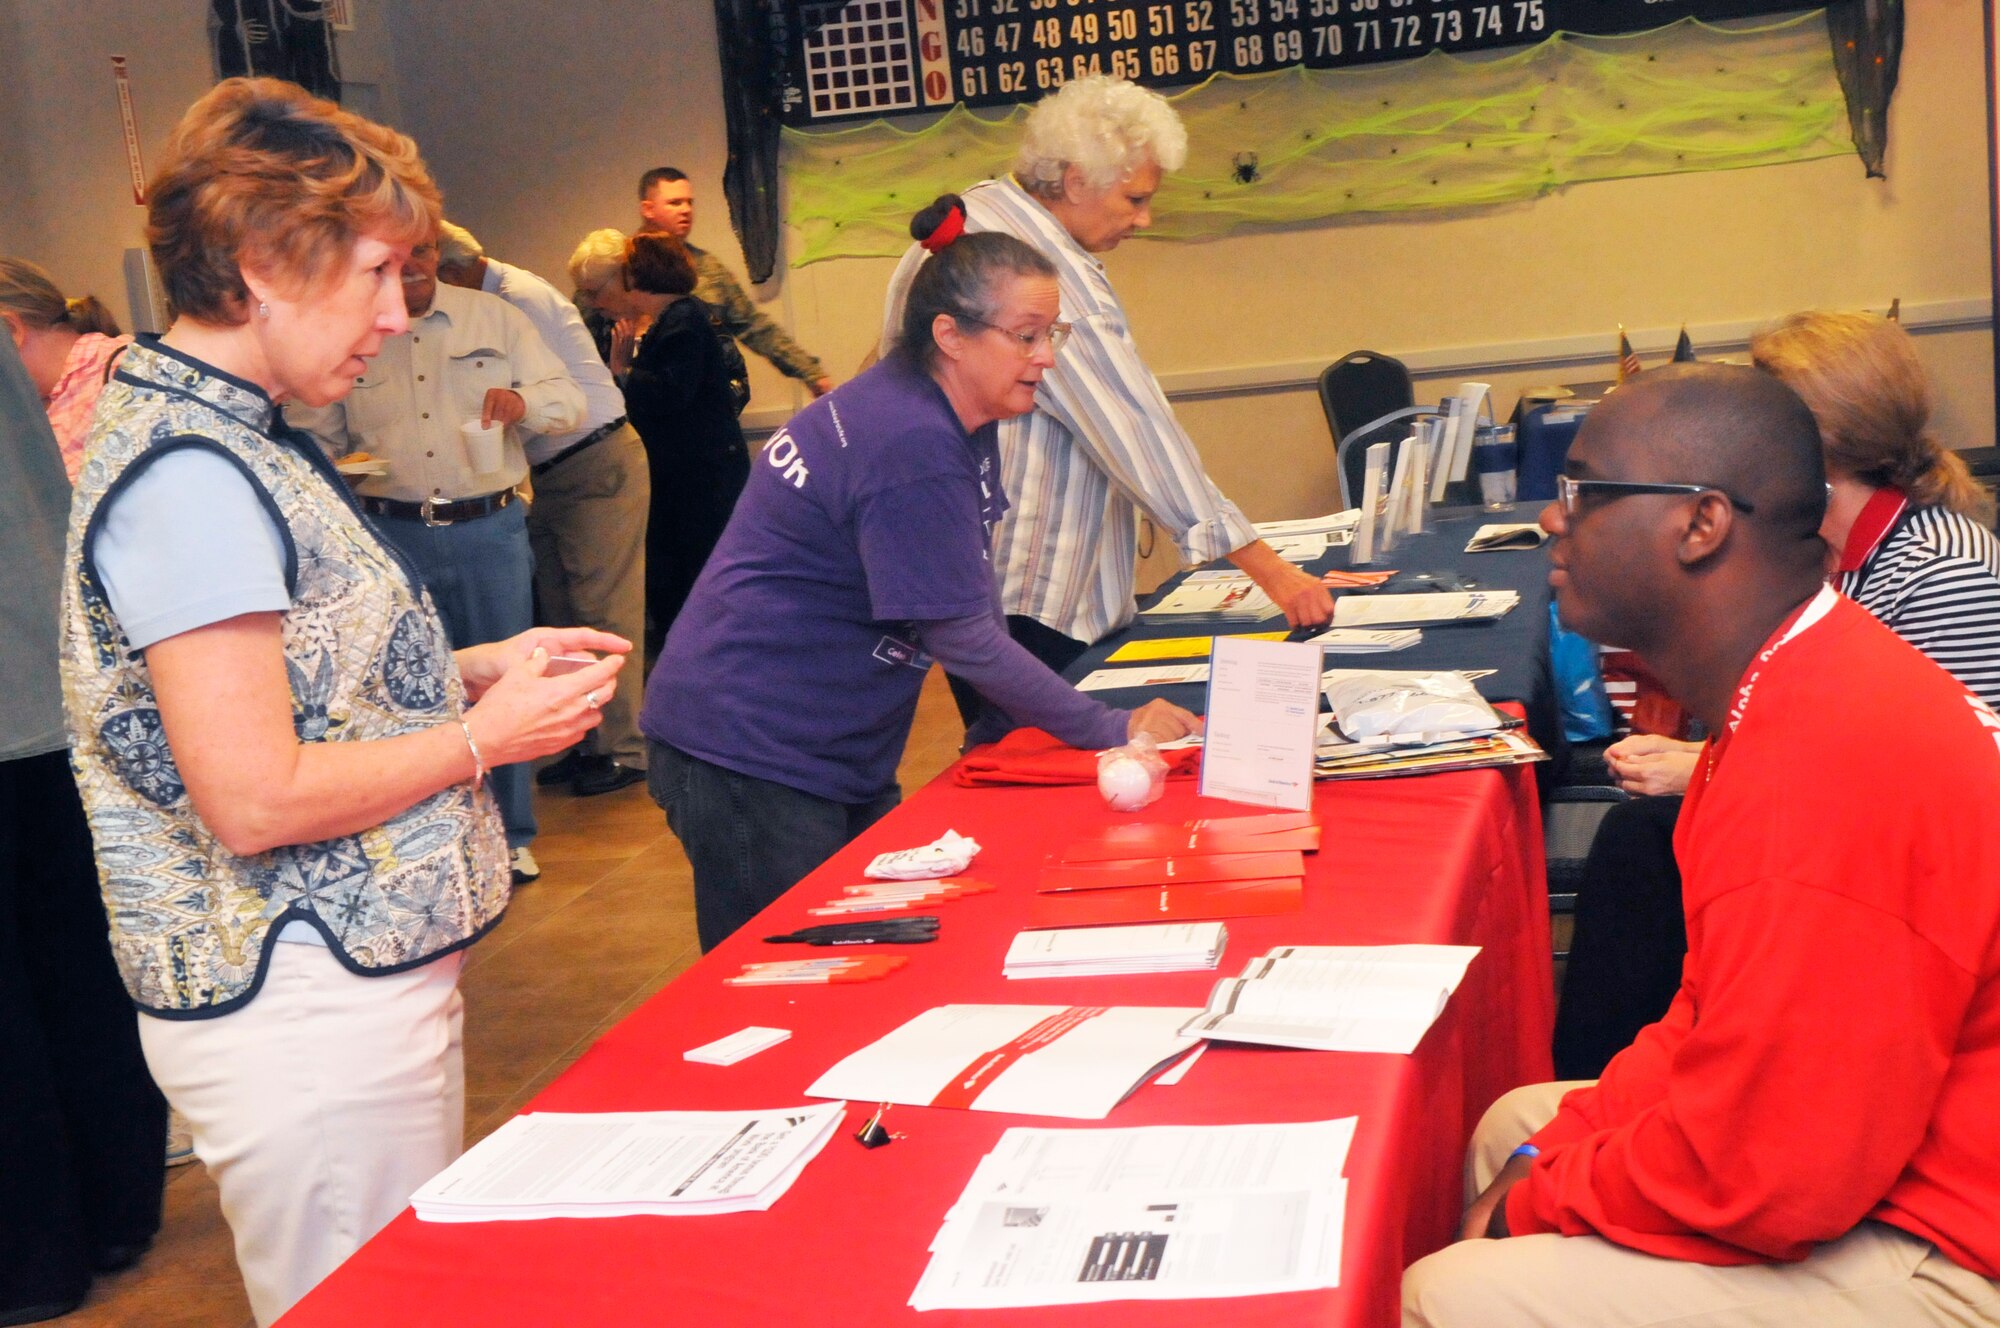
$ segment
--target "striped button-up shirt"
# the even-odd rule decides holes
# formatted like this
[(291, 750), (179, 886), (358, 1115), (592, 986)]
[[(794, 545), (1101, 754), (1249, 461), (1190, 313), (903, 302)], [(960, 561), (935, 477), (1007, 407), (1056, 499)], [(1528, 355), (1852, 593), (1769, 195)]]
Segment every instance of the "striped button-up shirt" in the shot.
[[(1102, 263), (1081, 247), (1050, 212), (1010, 179), (984, 182), (965, 192), (968, 230), (1012, 233), (1050, 259), (1058, 271), (1062, 316), (1074, 329), (1037, 391), (1035, 411), (1000, 424), (1001, 477), (1011, 506), (997, 533), (995, 558), (1005, 613), (1030, 617), (1074, 639), (1094, 643), (1133, 619), (1138, 512), (1142, 510), (1169, 534), (1189, 563), (1211, 562), (1257, 539), (1253, 526), (1206, 474), (1196, 447), (1180, 426), (1159, 384), (1144, 365)], [(927, 254), (913, 245), (891, 280), (885, 320), (884, 348), (896, 339), (908, 286)]]

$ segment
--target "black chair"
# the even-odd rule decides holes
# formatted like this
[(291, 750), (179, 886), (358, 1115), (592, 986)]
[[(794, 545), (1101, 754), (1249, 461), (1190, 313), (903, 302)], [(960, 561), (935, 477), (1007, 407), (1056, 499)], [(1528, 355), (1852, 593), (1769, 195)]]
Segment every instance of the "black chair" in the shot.
[[(1546, 789), (1543, 804), (1547, 890), (1551, 918), (1574, 914), (1578, 889), (1599, 825), (1612, 806), (1628, 800), (1630, 796), (1618, 787), (1590, 784), (1569, 784)], [(1559, 938), (1552, 954), (1557, 961), (1567, 959), (1570, 947)]]
[(1360, 425), (1414, 404), (1414, 389), (1410, 373), (1399, 360), (1366, 350), (1354, 352), (1326, 368), (1319, 377), (1319, 393), (1335, 446)]

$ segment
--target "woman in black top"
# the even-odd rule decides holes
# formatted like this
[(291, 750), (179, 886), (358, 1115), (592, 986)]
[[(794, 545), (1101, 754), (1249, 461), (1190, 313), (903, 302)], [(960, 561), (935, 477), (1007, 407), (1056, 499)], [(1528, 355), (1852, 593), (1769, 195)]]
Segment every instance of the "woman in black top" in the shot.
[(697, 278), (684, 245), (672, 236), (648, 233), (630, 238), (621, 271), (590, 294), (595, 306), (615, 319), (650, 319), (650, 326), (635, 342), (614, 338), (610, 367), (623, 381), (629, 419), (646, 445), (652, 484), (646, 558), (649, 654), (665, 637), (728, 520), (749, 473), (749, 456), (737, 419), (721, 348), (706, 306), (692, 295)]

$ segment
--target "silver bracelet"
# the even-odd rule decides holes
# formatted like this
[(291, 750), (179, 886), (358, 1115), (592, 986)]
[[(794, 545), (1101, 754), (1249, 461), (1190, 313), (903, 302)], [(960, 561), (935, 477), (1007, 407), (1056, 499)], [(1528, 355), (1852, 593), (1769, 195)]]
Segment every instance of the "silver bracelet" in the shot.
[(466, 743), (475, 763), (475, 773), (471, 785), (475, 791), (480, 788), (487, 773), (487, 767), (482, 754), (475, 741), (467, 720), (462, 715), (456, 719), (461, 729)]

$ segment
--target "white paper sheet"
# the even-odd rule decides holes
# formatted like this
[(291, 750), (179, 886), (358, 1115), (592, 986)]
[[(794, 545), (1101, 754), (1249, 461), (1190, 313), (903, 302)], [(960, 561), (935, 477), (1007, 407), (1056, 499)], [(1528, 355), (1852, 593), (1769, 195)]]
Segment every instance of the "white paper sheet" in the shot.
[(1242, 976), (1217, 982), (1203, 1014), (1189, 1024), (1188, 1031), (1217, 1039), (1326, 1050), (1407, 1054), (1414, 1050), (1458, 986), (1479, 947), (1406, 945), (1371, 947), (1281, 947), (1249, 963)]
[(1307, 810), (1312, 800), (1312, 762), (1323, 655), (1314, 642), (1276, 642), (1218, 637), (1212, 649), (1200, 785), (1201, 795), (1293, 810)]
[(977, 1169), (931, 1246), (933, 1257), (909, 1302), (918, 1309), (1030, 1306), (1136, 1299), (1193, 1299), (1319, 1289), (1338, 1285), (1346, 1184), (1340, 1175), (1354, 1132), (1354, 1119), (1295, 1124), (1090, 1130), (1009, 1130)]
[(1187, 664), (1155, 664), (1097, 669), (1088, 674), (1076, 684), (1077, 690), (1087, 692), (1159, 687), (1179, 684), (1207, 682), (1211, 670), (1206, 662)]
[(1178, 1030), (1200, 1011), (1183, 1007), (1083, 1007), (1074, 1026), (1010, 1059), (1002, 1051), (1048, 1021), (1059, 1021), (1080, 1008), (1057, 1005), (960, 1005), (934, 1007), (834, 1065), (806, 1090), (808, 1096), (940, 1106), (970, 1094), (969, 1108), (1100, 1120), (1159, 1067), (1192, 1047)]

